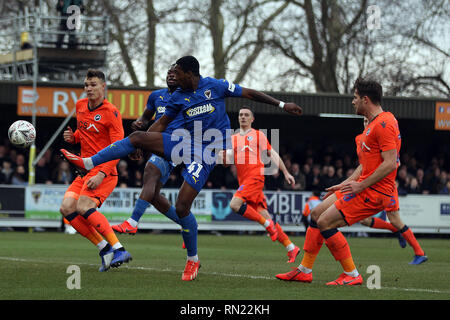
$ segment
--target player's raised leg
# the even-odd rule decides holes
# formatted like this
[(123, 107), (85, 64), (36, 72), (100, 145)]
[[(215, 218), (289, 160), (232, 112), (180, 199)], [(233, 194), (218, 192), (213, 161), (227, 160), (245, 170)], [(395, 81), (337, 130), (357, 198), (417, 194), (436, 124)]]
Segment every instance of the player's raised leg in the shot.
[(64, 149), (60, 149), (66, 160), (75, 166), (84, 170), (90, 170), (96, 166), (109, 161), (119, 159), (128, 155), (136, 151), (138, 148), (149, 151), (161, 156), (164, 154), (164, 148), (162, 136), (161, 132), (151, 132), (135, 131), (125, 138), (121, 140), (116, 141), (100, 151), (92, 157), (83, 158)]

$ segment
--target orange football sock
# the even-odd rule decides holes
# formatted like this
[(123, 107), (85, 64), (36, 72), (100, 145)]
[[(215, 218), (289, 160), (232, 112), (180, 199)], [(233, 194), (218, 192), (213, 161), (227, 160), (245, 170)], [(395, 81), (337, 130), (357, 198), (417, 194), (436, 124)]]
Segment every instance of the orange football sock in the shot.
[(275, 226), (277, 230), (278, 234), (278, 236), (277, 240), (286, 247), (292, 243), (289, 238), (284, 232), (280, 225), (277, 223), (276, 222)]
[(89, 210), (83, 215), (90, 224), (102, 235), (111, 246), (113, 246), (118, 243), (120, 244), (118, 239), (114, 232), (105, 216), (99, 212), (94, 208)]
[(392, 224), (379, 218), (375, 218), (377, 217), (373, 218), (372, 219), (372, 223), (370, 227), (372, 228), (381, 229), (386, 229), (391, 231), (394, 232), (398, 231)]
[(356, 267), (353, 260), (351, 256), (350, 257), (339, 261), (345, 272), (351, 272), (356, 269)]
[(415, 255), (425, 255), (425, 254), (414, 235), (411, 229), (409, 229), (409, 227), (405, 225), (400, 231), (402, 235), (408, 243), (409, 244), (410, 244), (414, 251)]
[(95, 245), (96, 245), (101, 241), (103, 240), (102, 236), (90, 225), (86, 219), (79, 215), (76, 212), (66, 217), (67, 220), (74, 228), (78, 233), (86, 238), (90, 241)]
[[(239, 212), (241, 214), (246, 218), (250, 220), (255, 221), (261, 224), (263, 226), (266, 221), (266, 219), (254, 209), (246, 204), (244, 204), (242, 208), (241, 206), (240, 212), (241, 210), (245, 211), (243, 213)], [(243, 208), (244, 206), (244, 210)]]
[(347, 241), (342, 233), (336, 229), (330, 229), (321, 232), (330, 251), (334, 257), (338, 261), (342, 261), (351, 257), (350, 249)]
[(305, 240), (303, 250), (304, 248), (304, 255), (302, 260), (301, 265), (309, 269), (312, 269), (317, 256), (323, 244), (324, 240), (315, 222), (316, 221), (311, 220), (311, 223), (306, 232)]
[(309, 269), (312, 269), (315, 261), (318, 254), (307, 252), (305, 250), (303, 258), (301, 262), (301, 265)]

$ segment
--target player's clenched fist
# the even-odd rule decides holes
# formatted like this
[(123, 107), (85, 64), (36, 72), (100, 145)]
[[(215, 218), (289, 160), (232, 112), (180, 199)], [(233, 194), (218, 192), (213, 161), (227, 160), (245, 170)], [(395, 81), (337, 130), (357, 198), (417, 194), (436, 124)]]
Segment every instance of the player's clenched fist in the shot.
[(303, 111), (301, 107), (294, 103), (292, 103), (288, 102), (290, 103), (285, 103), (283, 109), (287, 112), (291, 114), (299, 116), (302, 115)]
[(73, 132), (71, 128), (68, 126), (66, 130), (63, 133), (63, 137), (65, 142), (72, 143), (72, 145), (75, 141), (75, 137)]

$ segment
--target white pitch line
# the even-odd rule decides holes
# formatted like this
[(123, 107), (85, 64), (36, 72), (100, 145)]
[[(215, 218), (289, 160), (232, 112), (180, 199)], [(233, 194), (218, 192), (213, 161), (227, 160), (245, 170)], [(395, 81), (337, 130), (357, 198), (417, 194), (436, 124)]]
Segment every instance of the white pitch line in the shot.
[[(21, 258), (7, 257), (0, 257), (0, 260), (13, 261), (33, 263), (49, 263), (72, 264), (79, 265), (98, 266), (98, 264), (94, 264), (83, 262), (52, 261), (44, 260), (25, 259)], [(228, 277), (235, 277), (252, 279), (277, 280), (273, 277), (263, 276), (257, 276), (238, 274), (234, 274), (214, 272), (202, 272), (202, 274), (209, 275)], [(401, 291), (422, 292), (429, 293), (446, 294), (450, 294), (450, 290), (436, 290), (432, 289), (410, 288), (386, 287), (382, 286), (380, 290), (386, 289), (389, 290), (397, 290)], [(181, 270), (173, 270), (168, 268), (164, 269), (153, 268), (149, 267), (124, 265), (120, 268), (123, 268), (137, 270), (141, 270), (163, 272), (169, 272), (178, 273), (183, 271)]]

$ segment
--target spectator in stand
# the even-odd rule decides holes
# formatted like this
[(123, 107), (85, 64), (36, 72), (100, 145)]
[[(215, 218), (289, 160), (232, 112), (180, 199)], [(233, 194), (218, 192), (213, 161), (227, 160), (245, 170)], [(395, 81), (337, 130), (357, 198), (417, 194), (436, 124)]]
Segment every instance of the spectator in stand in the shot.
[(265, 189), (268, 190), (272, 190), (279, 191), (283, 190), (284, 186), (284, 177), (280, 174), (280, 170), (276, 170), (272, 175), (267, 175), (265, 181)]
[(427, 183), (429, 187), (430, 194), (437, 194), (439, 193), (438, 190), (441, 178), (441, 171), (439, 167), (435, 167), (433, 171), (433, 172), (430, 173), (427, 180)]
[(359, 165), (354, 165), (352, 159), (349, 155), (345, 155), (343, 159), (343, 165), (344, 171), (346, 171), (350, 169), (356, 168)]
[(336, 177), (335, 169), (334, 167), (330, 165), (328, 168), (327, 174), (322, 178), (323, 180), (323, 184), (325, 188), (335, 185), (339, 184), (339, 180), (337, 176)]
[(422, 192), (421, 188), (416, 177), (412, 177), (410, 181), (409, 185), (407, 189), (407, 193), (410, 194), (421, 194)]
[(28, 171), (27, 168), (28, 168), (25, 157), (23, 154), (20, 153), (16, 155), (15, 162), (15, 167), (22, 166), (24, 168), (26, 175), (28, 175)]
[(398, 171), (397, 175), (398, 187), (398, 194), (401, 195), (406, 195), (407, 193), (408, 184), (409, 184), (406, 166), (402, 165)]
[(14, 172), (11, 161), (8, 159), (6, 157), (3, 161), (2, 170), (1, 170), (3, 177), (3, 182), (1, 183), (7, 184), (11, 184), (12, 176)]
[(346, 172), (346, 174), (345, 179), (349, 178), (354, 172), (355, 169), (353, 168), (349, 168)]
[(35, 183), (40, 184), (52, 184), (51, 174), (51, 170), (47, 164), (46, 159), (45, 157), (41, 157), (36, 165), (35, 170)]
[[(450, 180), (448, 180), (446, 184), (444, 189), (440, 191), (443, 192), (440, 194), (446, 194), (450, 195)], [(446, 191), (448, 192), (444, 193), (446, 189)]]
[(69, 164), (68, 162), (64, 161), (60, 161), (58, 165), (56, 170), (53, 173), (53, 179), (54, 183), (59, 184), (63, 184), (68, 185), (72, 182), (74, 178), (70, 169)]
[(416, 176), (416, 180), (417, 178), (418, 185), (422, 191), (423, 192), (425, 191), (423, 190), (428, 190), (428, 188), (425, 183), (424, 174), (424, 170), (421, 168), (420, 167), (417, 171)]
[(344, 176), (344, 172), (343, 167), (341, 167), (336, 170), (336, 176), (338, 183), (339, 183), (343, 182), (346, 178)]
[(449, 192), (448, 185), (447, 172), (444, 170), (442, 170), (440, 174), (440, 179), (438, 184), (437, 185), (437, 193), (440, 194), (448, 194)]
[(310, 164), (306, 163), (303, 166), (303, 173), (305, 177), (305, 190), (312, 190), (313, 175), (312, 172)]
[(3, 163), (4, 160), (8, 159), (6, 155), (7, 154), (7, 150), (5, 146), (4, 145), (0, 145), (0, 167), (2, 167)]
[(27, 185), (28, 183), (28, 175), (26, 170), (24, 166), (22, 165), (17, 165), (14, 170), (11, 180), (11, 183), (14, 185)]
[(410, 174), (412, 176), (416, 176), (418, 170), (417, 161), (415, 157), (411, 157), (408, 163), (407, 164), (407, 168), (408, 174)]
[(128, 163), (124, 160), (120, 160), (118, 164), (118, 181), (117, 186), (123, 188), (124, 188), (128, 187), (132, 185), (132, 180), (130, 176), (130, 174), (128, 170)]
[(322, 191), (324, 190), (322, 179), (320, 172), (321, 172), (320, 165), (316, 164), (313, 166), (312, 173), (312, 182), (311, 187), (313, 190), (317, 190)]
[(237, 177), (237, 170), (236, 166), (232, 165), (225, 169), (229, 169), (225, 177), (225, 186), (224, 184), (225, 189), (234, 190), (238, 189), (239, 187), (239, 185)]
[(140, 188), (142, 188), (143, 184), (143, 180), (142, 171), (140, 170), (135, 170), (134, 173), (135, 173), (134, 178), (134, 183), (133, 187)]
[[(284, 190), (296, 190), (300, 191), (301, 190), (305, 190), (306, 183), (305, 180), (305, 175), (300, 171), (300, 167), (298, 163), (295, 162), (290, 165), (290, 171), (291, 175), (295, 178), (295, 183), (293, 187), (289, 185), (286, 181), (285, 179), (284, 183)], [(285, 160), (289, 161), (291, 160), (287, 159)]]
[(178, 188), (181, 186), (182, 182), (179, 178), (179, 175), (173, 172), (172, 172), (169, 177), (165, 185), (164, 184), (164, 188)]

